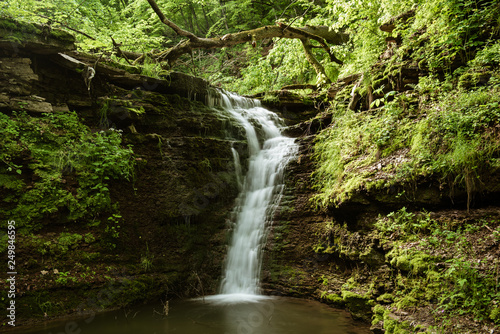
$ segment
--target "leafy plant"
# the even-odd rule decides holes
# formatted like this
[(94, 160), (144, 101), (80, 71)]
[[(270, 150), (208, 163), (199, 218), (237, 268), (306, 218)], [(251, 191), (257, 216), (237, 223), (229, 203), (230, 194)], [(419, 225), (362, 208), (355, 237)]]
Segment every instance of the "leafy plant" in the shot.
[(108, 242), (106, 242), (106, 246), (111, 249), (114, 249), (116, 246), (115, 242), (119, 239), (120, 233), (120, 226), (122, 218), (122, 216), (118, 214), (112, 214), (107, 220), (107, 224), (105, 228), (105, 232), (107, 237)]
[[(114, 131), (94, 133), (80, 122), (76, 113), (46, 114), (39, 118), (32, 117), (23, 112), (13, 112), (11, 117), (0, 113), (0, 125), (7, 130), (0, 135), (0, 140), (5, 148), (0, 155), (3, 163), (0, 167), (0, 181), (5, 180), (3, 184), (13, 190), (3, 201), (7, 204), (9, 217), (21, 217), (19, 229), (31, 230), (38, 228), (42, 218), (67, 210), (66, 219), (73, 221), (90, 218), (99, 213), (111, 210), (111, 201), (109, 195), (108, 182), (113, 179), (133, 180), (135, 164), (132, 148), (121, 147), (121, 133)], [(14, 175), (19, 175), (19, 171), (25, 170), (35, 175), (35, 181), (28, 185)], [(18, 161), (24, 161), (21, 166)]]
[(62, 285), (67, 285), (68, 281), (72, 278), (68, 277), (68, 276), (70, 272), (59, 272), (57, 273), (58, 277), (55, 280), (56, 283)]
[(485, 319), (489, 314), (489, 310), (492, 304), (492, 301), (497, 300), (500, 296), (497, 285), (497, 281), (493, 275), (482, 273), (476, 269), (475, 265), (461, 259), (452, 259), (447, 261), (450, 265), (444, 274), (451, 289), (447, 290), (439, 299), (438, 310), (443, 310), (452, 314), (465, 314), (469, 313), (481, 320)]
[(66, 253), (68, 250), (76, 246), (83, 238), (84, 237), (80, 234), (74, 233), (66, 233), (64, 232), (59, 235), (57, 242), (62, 253)]

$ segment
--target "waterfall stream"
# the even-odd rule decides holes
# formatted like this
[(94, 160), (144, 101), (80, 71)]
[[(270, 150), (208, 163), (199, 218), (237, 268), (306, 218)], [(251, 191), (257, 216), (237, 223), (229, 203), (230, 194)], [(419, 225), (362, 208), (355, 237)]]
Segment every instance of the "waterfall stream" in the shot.
[[(297, 153), (298, 147), (293, 138), (286, 137), (281, 134), (282, 120), (274, 113), (262, 107), (259, 101), (241, 97), (230, 93), (222, 93), (221, 100), (222, 107), (234, 117), (245, 128), (248, 145), (249, 155), (249, 163), (246, 175), (241, 182), (241, 190), (233, 216), (233, 233), (227, 256), (225, 269), (219, 295), (213, 297), (212, 299), (228, 302), (248, 301), (261, 298), (259, 291), (262, 250), (267, 228), (274, 210), (278, 204), (284, 187), (283, 180), (284, 169), (288, 163)], [(238, 155), (233, 151), (237, 173), (241, 173)]]
[[(97, 334), (141, 334), (146, 332), (157, 333), (213, 334), (228, 333), (279, 334), (299, 333), (334, 334), (368, 334), (369, 329), (353, 323), (350, 317), (341, 311), (336, 311), (316, 301), (262, 296), (259, 287), (262, 250), (273, 213), (279, 203), (284, 186), (283, 176), (286, 165), (297, 155), (298, 148), (293, 139), (282, 136), (280, 130), (282, 122), (277, 115), (261, 107), (259, 102), (227, 93), (215, 96), (212, 104), (221, 107), (239, 121), (246, 133), (249, 153), (248, 166), (242, 166), (238, 150), (232, 148), (236, 177), (240, 190), (232, 216), (232, 239), (229, 247), (219, 295), (202, 298), (204, 302), (197, 300), (172, 300), (170, 306), (158, 303), (138, 306), (128, 312), (116, 311), (94, 315), (90, 318), (86, 315), (74, 321), (63, 317), (60, 321), (41, 324), (36, 328), (28, 328), (29, 333), (38, 334), (67, 332), (69, 323), (75, 330)], [(26, 333), (27, 329), (22, 325), (15, 333)], [(168, 311), (168, 316), (159, 314), (158, 310)]]

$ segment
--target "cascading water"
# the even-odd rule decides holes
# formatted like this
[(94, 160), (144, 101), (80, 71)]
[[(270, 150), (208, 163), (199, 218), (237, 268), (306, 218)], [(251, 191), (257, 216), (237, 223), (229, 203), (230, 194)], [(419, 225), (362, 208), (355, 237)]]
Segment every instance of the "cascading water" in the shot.
[[(267, 297), (259, 295), (259, 275), (262, 249), (269, 220), (280, 199), (283, 188), (283, 173), (288, 162), (296, 156), (298, 148), (293, 139), (282, 136), (279, 129), (281, 122), (278, 116), (268, 110), (261, 108), (258, 102), (229, 94), (217, 95), (218, 106), (222, 106), (240, 122), (246, 131), (249, 153), (249, 164), (247, 173), (244, 178), (237, 149), (232, 150), (235, 166), (236, 177), (241, 189), (233, 215), (233, 238), (228, 252), (224, 277), (219, 295), (202, 298), (210, 304), (188, 301), (172, 301), (169, 316), (158, 317), (158, 307), (166, 308), (164, 304), (142, 305), (132, 317), (122, 312), (106, 313), (97, 316), (90, 323), (87, 316), (79, 320), (75, 319), (74, 325), (84, 326), (85, 331), (97, 334), (126, 333), (141, 334), (145, 332), (165, 333), (169, 332), (199, 334), (244, 333), (263, 334), (315, 333), (320, 334), (369, 334), (368, 328), (360, 328), (359, 324), (352, 324), (350, 318), (319, 303), (307, 300)], [(44, 323), (40, 328), (27, 331), (37, 334), (45, 334), (50, 330), (55, 333), (67, 331), (68, 325), (67, 319), (58, 323)], [(25, 333), (26, 329), (22, 327), (20, 333)]]
[[(248, 145), (249, 155), (249, 164), (247, 173), (242, 184), (242, 189), (237, 201), (237, 206), (234, 213), (233, 234), (227, 257), (225, 271), (219, 295), (212, 299), (234, 302), (258, 299), (261, 263), (261, 255), (267, 227), (274, 208), (277, 206), (283, 190), (283, 176), (284, 170), (289, 161), (296, 155), (298, 148), (293, 139), (281, 135), (280, 128), (282, 121), (277, 115), (260, 106), (260, 102), (228, 93), (222, 93), (222, 106), (245, 128)], [(239, 159), (233, 150), (235, 160)], [(239, 161), (235, 161), (235, 165), (239, 167)]]

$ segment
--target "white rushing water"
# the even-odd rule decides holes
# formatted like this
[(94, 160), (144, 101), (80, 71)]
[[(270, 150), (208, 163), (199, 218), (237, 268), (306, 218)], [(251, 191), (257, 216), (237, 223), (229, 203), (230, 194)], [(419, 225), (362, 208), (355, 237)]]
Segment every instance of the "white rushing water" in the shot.
[[(229, 247), (224, 275), (219, 295), (210, 299), (225, 302), (251, 301), (261, 299), (259, 288), (262, 250), (267, 228), (274, 209), (278, 205), (283, 189), (283, 176), (284, 170), (289, 161), (296, 155), (298, 148), (293, 138), (289, 138), (281, 135), (280, 128), (283, 122), (276, 114), (262, 107), (259, 101), (241, 97), (230, 93), (222, 93), (222, 106), (245, 128), (248, 145), (249, 155), (249, 162), (247, 174), (242, 181), (241, 190), (234, 213), (233, 230), (232, 240)], [(237, 173), (240, 173), (238, 155), (233, 151)]]

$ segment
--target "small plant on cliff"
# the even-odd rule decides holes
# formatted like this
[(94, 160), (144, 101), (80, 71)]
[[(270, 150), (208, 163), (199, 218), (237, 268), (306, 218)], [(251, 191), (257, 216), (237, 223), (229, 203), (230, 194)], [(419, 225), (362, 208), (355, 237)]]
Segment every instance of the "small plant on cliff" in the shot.
[(67, 285), (68, 281), (72, 278), (68, 277), (69, 273), (70, 272), (59, 272), (57, 273), (58, 277), (55, 279), (55, 283), (62, 285)]
[(116, 213), (107, 218), (107, 223), (105, 229), (105, 239), (103, 240), (104, 246), (111, 250), (116, 248), (116, 241), (119, 239), (122, 216)]
[(153, 267), (154, 254), (151, 253), (149, 249), (148, 244), (146, 244), (146, 252), (141, 257), (141, 262), (140, 262), (142, 267), (146, 272), (150, 271)]

